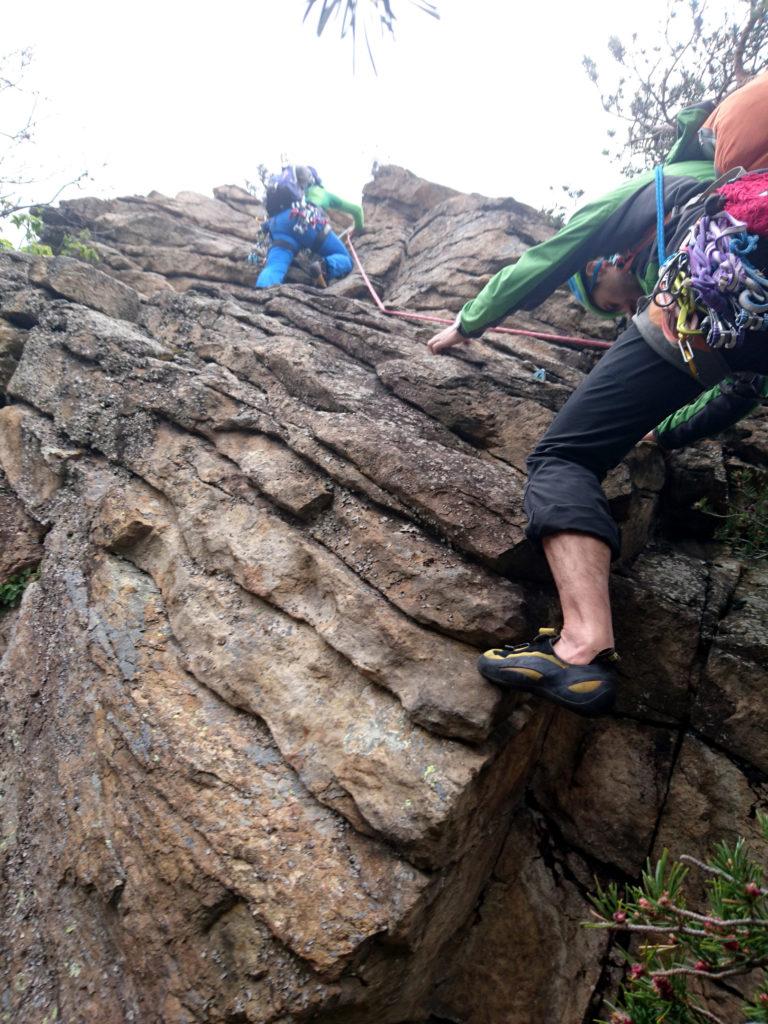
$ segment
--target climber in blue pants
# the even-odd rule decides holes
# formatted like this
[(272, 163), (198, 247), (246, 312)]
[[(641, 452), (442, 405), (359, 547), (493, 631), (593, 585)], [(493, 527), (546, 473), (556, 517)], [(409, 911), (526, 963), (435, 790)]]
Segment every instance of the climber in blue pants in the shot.
[(291, 263), (302, 248), (310, 249), (319, 258), (310, 266), (316, 276), (328, 282), (346, 276), (352, 269), (352, 261), (342, 241), (332, 230), (322, 211), (308, 203), (296, 203), (271, 218), (261, 228), (270, 236), (271, 243), (265, 264), (256, 281), (255, 288), (264, 288), (281, 284), (284, 280)]

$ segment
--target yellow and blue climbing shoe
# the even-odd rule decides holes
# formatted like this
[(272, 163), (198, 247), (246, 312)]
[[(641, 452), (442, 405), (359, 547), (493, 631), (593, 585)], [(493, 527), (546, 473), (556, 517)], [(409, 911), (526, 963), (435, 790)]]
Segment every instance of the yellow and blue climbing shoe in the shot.
[(559, 639), (555, 629), (541, 629), (531, 642), (487, 651), (478, 659), (478, 669), (485, 678), (502, 687), (538, 695), (584, 716), (595, 716), (607, 713), (615, 701), (617, 683), (611, 665), (620, 659), (612, 649), (601, 652), (591, 663), (585, 665), (573, 664), (561, 660), (553, 651), (553, 644)]

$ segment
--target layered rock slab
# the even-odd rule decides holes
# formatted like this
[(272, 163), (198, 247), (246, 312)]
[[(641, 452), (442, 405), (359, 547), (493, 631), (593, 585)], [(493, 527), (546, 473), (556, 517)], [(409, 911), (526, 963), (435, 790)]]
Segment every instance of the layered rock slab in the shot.
[[(545, 717), (522, 713), (491, 740), (499, 696), (473, 672), (474, 651), (460, 641), (522, 619), (520, 592), (429, 537), (416, 545), (421, 520), (399, 511), (418, 480), (390, 492), (387, 474), (346, 491), (297, 438), (318, 433), (318, 411), (295, 384), (302, 364), (257, 357), (259, 338), (250, 333), (252, 371), (243, 381), (197, 355), (194, 326), (183, 349), (134, 325), (53, 296), (30, 332), (11, 390), (15, 403), (0, 412), (0, 456), (14, 495), (37, 524), (51, 526), (40, 582), (29, 589), (3, 664), (20, 727), (41, 698), (54, 727), (32, 774), (58, 771), (59, 727), (85, 745), (82, 756), (67, 744), (68, 766), (39, 813), (55, 817), (61, 827), (56, 851), (23, 846), (40, 827), (21, 774), (8, 777), (15, 807), (6, 864), (35, 928), (9, 931), (8, 950), (19, 1013), (128, 1014), (140, 1019), (223, 1019), (236, 1012), (253, 1021), (316, 1013), (399, 1021), (422, 1005), (443, 944), (467, 916), (503, 838), (504, 810), (520, 795)], [(325, 927), (336, 915), (329, 892), (313, 887), (298, 843), (298, 801), (308, 811), (307, 830), (348, 837), (339, 854), (384, 916), (368, 922), (333, 853), (308, 837), (311, 865), (351, 910), (347, 925)], [(377, 558), (358, 573), (343, 541), (378, 518)], [(443, 429), (408, 410), (398, 430), (433, 445)], [(377, 889), (354, 845), (359, 839), (399, 892)], [(379, 385), (373, 373), (358, 381), (332, 399), (351, 408)], [(418, 583), (406, 551), (386, 552), (399, 536), (413, 541), (425, 578)], [(24, 727), (10, 732), (11, 764), (29, 764)], [(393, 949), (408, 981), (394, 996), (389, 975)], [(27, 655), (46, 667), (15, 691)], [(446, 433), (446, 457), (475, 458)], [(274, 824), (258, 817), (254, 801), (271, 792), (263, 811), (276, 814)], [(31, 878), (46, 873), (52, 887), (33, 897)], [(447, 582), (459, 582), (470, 596), (440, 594)], [(295, 883), (307, 899), (306, 914), (286, 887)], [(350, 442), (337, 443), (336, 463), (346, 462)], [(474, 748), (435, 733), (486, 742)], [(286, 840), (278, 822), (286, 803)], [(141, 828), (154, 838), (136, 845)], [(77, 728), (88, 721), (90, 744)], [(381, 492), (387, 511), (371, 503)]]
[[(42, 604), (59, 589), (49, 580), (29, 591), (4, 668), (12, 680), (15, 664), (36, 649), (47, 675), (27, 678), (28, 690), (38, 689), (37, 706), (57, 723), (53, 733), (24, 725), (26, 695), (5, 682), (12, 720), (19, 723), (13, 752), (40, 781), (55, 764), (59, 780), (44, 800), (32, 801), (24, 777), (11, 777), (5, 868), (25, 897), (6, 915), (13, 950), (9, 960), (18, 1021), (57, 1006), (63, 1017), (110, 1013), (117, 1020), (133, 1005), (139, 1019), (150, 1019), (155, 1007), (186, 1006), (195, 1017), (226, 1019), (227, 1003), (250, 1002), (248, 1019), (271, 1019), (290, 1008), (295, 1012), (318, 999), (315, 971), (334, 972), (368, 937), (388, 930), (413, 908), (428, 880), (376, 844), (360, 836), (315, 801), (284, 762), (265, 728), (256, 719), (235, 710), (184, 673), (158, 592), (148, 578), (120, 560), (106, 558), (84, 579), (73, 565), (64, 578), (56, 619), (67, 629), (65, 646), (39, 650), (40, 626), (49, 620)], [(218, 923), (241, 902), (246, 908), (252, 961), (262, 964), (249, 984), (261, 994), (245, 1000), (246, 976), (217, 986), (233, 957), (217, 955)], [(46, 818), (56, 824), (58, 837), (52, 848), (18, 843), (23, 834)], [(34, 970), (36, 945), (25, 923), (32, 909), (49, 970)], [(67, 761), (58, 761), (64, 736), (69, 736)], [(290, 977), (288, 1003), (275, 997)], [(113, 965), (122, 963), (121, 976), (112, 990)], [(88, 716), (88, 743), (78, 723)], [(157, 972), (157, 959), (165, 960), (167, 971)], [(89, 685), (79, 689), (72, 675)]]
[(705, 667), (702, 682), (693, 711), (693, 722), (703, 736), (726, 750), (731, 756), (755, 766), (764, 774), (768, 774), (768, 723), (766, 701), (768, 678), (768, 635), (765, 624), (768, 611), (768, 574), (763, 564), (757, 563), (746, 572), (733, 593), (727, 614), (720, 623)]
[[(114, 349), (102, 338), (97, 357), (113, 374), (91, 368), (86, 387), (80, 386), (77, 359), (96, 354), (94, 325), (77, 317), (63, 349), (54, 335), (37, 328), (27, 346), (25, 360), (14, 378), (15, 393), (51, 415), (57, 427), (79, 444), (95, 444), (106, 455), (117, 459), (177, 502), (189, 502), (196, 493), (200, 509), (186, 513), (193, 538), (204, 537), (223, 513), (229, 521), (214, 543), (214, 556), (226, 543), (240, 567), (240, 583), (313, 625), (325, 639), (380, 683), (395, 689), (417, 719), (467, 738), (480, 738), (487, 733), (497, 696), (474, 674), (472, 653), (443, 642), (438, 657), (427, 637), (417, 640), (418, 630), (392, 614), (385, 603), (357, 583), (328, 551), (299, 536), (274, 515), (259, 515), (257, 499), (241, 476), (197, 438), (187, 440), (177, 431), (152, 427), (151, 412), (163, 411), (184, 422), (185, 401), (175, 401), (172, 392), (187, 384), (189, 374), (172, 372), (161, 362), (156, 373), (148, 361), (157, 358), (156, 343), (127, 330), (113, 336)], [(296, 584), (308, 574), (311, 585), (304, 599), (297, 597)], [(482, 522), (483, 536), (493, 537), (493, 508)], [(452, 695), (446, 703), (429, 692), (448, 684)], [(142, 364), (135, 374), (124, 362), (133, 350)], [(201, 399), (221, 405), (219, 393), (203, 392)], [(281, 563), (272, 572), (268, 563), (282, 550)], [(42, 389), (37, 384), (43, 363), (48, 380)], [(425, 504), (433, 499), (431, 479), (421, 485), (428, 488)], [(399, 494), (406, 493), (402, 483), (387, 484)], [(327, 619), (331, 603), (337, 608), (334, 620)], [(348, 441), (343, 451), (346, 456), (355, 441)], [(221, 512), (212, 511), (221, 497)], [(158, 372), (166, 388), (159, 389)], [(241, 490), (240, 498), (226, 491)], [(252, 542), (238, 540), (251, 534)], [(422, 671), (428, 661), (431, 672)], [(452, 508), (446, 514), (456, 518)]]
[[(269, 1020), (335, 1004), (357, 1006), (353, 1019), (400, 1019), (408, 1010), (392, 995), (383, 966), (392, 959), (385, 946), (410, 947), (408, 998), (419, 1002), (439, 947), (468, 911), (501, 834), (499, 813), (519, 790), (536, 746), (536, 724), (520, 722), (519, 743), (477, 754), (406, 726), (393, 701), (385, 719), (378, 690), (357, 682), (344, 736), (333, 736), (341, 721), (326, 686), (316, 692), (326, 709), (303, 727), (296, 711), (313, 706), (295, 687), (302, 655), (289, 657), (283, 726), (271, 715), (254, 714), (254, 685), (263, 692), (278, 660), (272, 648), (261, 670), (247, 660), (257, 645), (227, 631), (235, 607), (244, 610), (238, 625), (252, 630), (258, 621), (250, 599), (194, 566), (173, 534), (167, 504), (153, 492), (101, 463), (79, 459), (65, 487), (47, 498), (51, 517), (60, 520), (46, 539), (48, 568), (28, 592), (3, 667), (12, 746), (8, 774), (6, 869), (16, 892), (27, 891), (20, 918), (10, 909), (10, 968), (19, 997), (18, 1014), (49, 1012), (130, 1012), (149, 1020), (158, 1005), (163, 1019), (225, 1020), (237, 1007), (246, 1020)], [(439, 885), (376, 837), (418, 849), (397, 824), (406, 820), (432, 850), (439, 820), (425, 821), (424, 807), (455, 806)], [(378, 820), (367, 822), (345, 804), (344, 785), (357, 795), (379, 789)], [(366, 952), (357, 969), (378, 992), (378, 1011), (342, 975)], [(23, 842), (47, 815), (58, 823), (56, 848)], [(28, 786), (53, 770), (59, 778), (44, 801), (29, 802)], [(293, 648), (299, 645), (296, 628), (270, 614), (263, 640), (281, 630)], [(335, 778), (319, 778), (317, 748), (335, 752)], [(306, 666), (328, 678), (328, 654), (321, 651)], [(405, 790), (391, 773), (401, 751), (406, 755)], [(453, 874), (463, 879), (461, 901), (449, 893)], [(464, 805), (464, 839), (457, 832), (457, 800)], [(30, 653), (41, 671), (18, 675)], [(61, 997), (59, 969), (75, 979)], [(122, 971), (116, 987), (105, 983), (114, 964)], [(163, 574), (180, 575), (180, 598)], [(34, 935), (23, 929), (27, 913), (35, 917)], [(43, 739), (31, 705), (48, 725)], [(202, 587), (206, 608), (196, 606), (196, 589)], [(369, 945), (377, 936), (385, 945), (379, 953)], [(66, 765), (57, 762), (65, 735)], [(32, 880), (39, 872), (47, 882), (33, 889)], [(61, 967), (43, 971), (40, 958)], [(461, 759), (471, 773), (461, 782)], [(88, 722), (87, 742), (78, 722)]]
[(435, 986), (432, 1006), (437, 1017), (475, 1024), (494, 1024), (506, 1020), (556, 1021), (560, 1024), (582, 1024), (600, 973), (600, 962), (609, 944), (607, 934), (582, 929), (590, 909), (583, 892), (591, 883), (589, 868), (577, 855), (556, 853), (543, 821), (525, 810), (515, 819), (480, 906), (456, 946), (451, 964)]

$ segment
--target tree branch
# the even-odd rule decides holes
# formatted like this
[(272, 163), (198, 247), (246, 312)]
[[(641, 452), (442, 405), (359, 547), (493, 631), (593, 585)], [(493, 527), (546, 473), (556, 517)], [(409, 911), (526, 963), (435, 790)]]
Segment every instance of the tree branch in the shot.
[[(706, 873), (719, 876), (733, 883), (738, 884), (738, 880), (726, 872), (711, 865), (706, 864), (687, 854), (683, 854), (678, 858), (682, 862), (692, 864)], [(759, 892), (761, 896), (768, 896), (768, 889), (760, 887)]]
[(71, 186), (79, 184), (83, 180), (89, 177), (88, 171), (83, 171), (78, 176), (62, 185), (47, 202), (32, 202), (28, 204), (11, 205), (7, 206), (2, 205), (7, 197), (0, 197), (0, 219), (4, 219), (19, 211), (32, 209), (36, 207), (51, 206), (65, 189)]
[(659, 971), (649, 971), (650, 977), (666, 977), (680, 975), (686, 975), (709, 979), (713, 981), (748, 974), (768, 964), (768, 955), (753, 961), (720, 971), (701, 971), (691, 967), (682, 966)]
[(750, 15), (737, 39), (733, 54), (733, 70), (736, 87), (743, 85), (751, 77), (744, 69), (744, 54), (747, 43), (750, 38), (759, 13), (758, 8), (762, 6), (765, 17), (765, 4), (760, 0), (750, 0)]

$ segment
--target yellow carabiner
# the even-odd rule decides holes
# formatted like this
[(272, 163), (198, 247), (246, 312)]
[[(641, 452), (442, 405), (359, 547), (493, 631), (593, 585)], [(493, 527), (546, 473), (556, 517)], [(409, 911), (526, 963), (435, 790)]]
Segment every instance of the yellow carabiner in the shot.
[(698, 380), (698, 372), (695, 365), (695, 356), (687, 339), (683, 338), (678, 338), (678, 346), (684, 361), (693, 378)]

